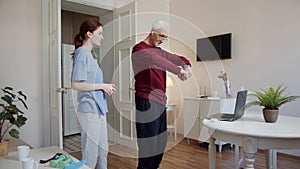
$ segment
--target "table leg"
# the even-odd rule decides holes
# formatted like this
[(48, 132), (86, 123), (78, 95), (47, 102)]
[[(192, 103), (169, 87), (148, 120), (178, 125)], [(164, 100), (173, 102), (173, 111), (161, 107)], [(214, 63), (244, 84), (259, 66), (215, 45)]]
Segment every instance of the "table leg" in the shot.
[(175, 142), (177, 139), (177, 133), (176, 122), (175, 124), (175, 129), (174, 133), (175, 137)]
[(219, 150), (220, 154), (222, 151), (222, 147), (223, 143), (224, 142), (220, 141)]
[(215, 164), (216, 152), (216, 148), (215, 141), (216, 139), (212, 137), (210, 137), (209, 150), (209, 169), (215, 169)]
[(237, 145), (234, 145), (235, 149), (235, 169), (238, 169), (243, 168), (244, 164), (244, 153), (242, 149), (243, 148), (239, 148), (241, 147)]
[(266, 162), (265, 160), (266, 168), (267, 169), (272, 169), (272, 150), (270, 149), (266, 149), (265, 152), (265, 158)]
[(238, 145), (235, 145), (235, 169), (239, 169), (239, 149), (240, 149)]
[(244, 153), (241, 147), (240, 152), (241, 154), (240, 159), (238, 163), (239, 168), (243, 168), (244, 164)]
[(273, 160), (272, 158), (273, 163), (273, 167), (272, 165), (273, 169), (277, 169), (277, 150), (273, 150), (273, 155), (272, 156)]
[(245, 153), (245, 161), (244, 168), (247, 169), (254, 169), (254, 161), (255, 163), (254, 153)]
[(244, 162), (244, 168), (247, 169), (254, 169), (254, 165), (255, 159), (254, 155), (257, 151), (257, 139), (255, 138), (245, 136), (244, 138), (243, 136), (243, 143), (242, 147), (244, 152), (245, 157)]
[(267, 169), (277, 169), (277, 152), (276, 150), (268, 149), (266, 150), (265, 150), (266, 166)]

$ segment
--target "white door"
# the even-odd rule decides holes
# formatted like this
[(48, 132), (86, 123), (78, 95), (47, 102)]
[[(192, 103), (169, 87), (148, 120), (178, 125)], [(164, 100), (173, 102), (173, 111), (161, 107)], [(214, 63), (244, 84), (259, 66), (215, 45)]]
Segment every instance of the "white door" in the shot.
[(56, 145), (62, 148), (62, 101), (61, 78), (61, 0), (48, 0), (49, 8), (49, 37), (50, 35), (49, 44), (49, 63), (50, 79), (49, 83), (50, 93), (50, 111), (51, 141), (51, 145)]
[(62, 74), (63, 75), (62, 80), (63, 84), (62, 84), (65, 91), (63, 93), (63, 123), (63, 135), (66, 136), (74, 134), (80, 133), (80, 129), (78, 120), (76, 112), (77, 104), (78, 106), (77, 97), (77, 91), (71, 89), (71, 83), (72, 61), (71, 55), (74, 51), (76, 46), (67, 44), (62, 44)]
[(114, 101), (117, 108), (117, 118), (118, 130), (116, 138), (116, 142), (119, 144), (136, 149), (137, 147), (136, 143), (135, 124), (135, 116), (133, 90), (133, 73), (131, 63), (131, 54), (132, 48), (136, 42), (136, 29), (135, 2), (130, 4), (119, 8), (114, 11), (114, 19), (115, 47), (115, 70), (114, 79), (118, 89), (117, 93), (114, 97)]

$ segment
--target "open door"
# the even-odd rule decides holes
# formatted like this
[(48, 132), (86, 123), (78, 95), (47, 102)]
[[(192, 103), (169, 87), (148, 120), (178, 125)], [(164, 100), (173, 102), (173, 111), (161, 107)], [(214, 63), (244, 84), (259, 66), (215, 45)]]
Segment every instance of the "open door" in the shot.
[(61, 45), (62, 53), (62, 85), (64, 89), (62, 100), (63, 102), (62, 109), (63, 107), (63, 136), (66, 136), (80, 133), (80, 129), (79, 122), (78, 120), (76, 111), (78, 106), (78, 103), (76, 99), (77, 97), (77, 92), (72, 90), (71, 87), (71, 83), (72, 63), (71, 55), (74, 51), (76, 46), (67, 44), (63, 44)]
[(115, 70), (114, 79), (118, 89), (117, 93), (114, 97), (114, 101), (117, 108), (117, 117), (116, 121), (118, 129), (116, 140), (117, 144), (125, 145), (131, 148), (137, 149), (136, 141), (135, 126), (135, 118), (133, 82), (133, 73), (131, 63), (131, 56), (132, 48), (136, 42), (136, 17), (135, 15), (136, 11), (134, 2), (127, 5), (119, 8), (114, 11), (114, 21), (115, 47)]

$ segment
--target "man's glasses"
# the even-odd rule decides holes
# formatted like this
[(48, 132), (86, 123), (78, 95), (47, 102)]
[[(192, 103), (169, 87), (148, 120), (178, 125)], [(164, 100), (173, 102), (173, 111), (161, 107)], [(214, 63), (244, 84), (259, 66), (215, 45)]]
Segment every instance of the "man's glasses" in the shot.
[(168, 36), (163, 34), (159, 34), (158, 32), (159, 37), (166, 39), (168, 38)]
[(152, 32), (156, 34), (161, 38), (162, 38), (166, 40), (168, 37), (167, 35), (155, 32)]

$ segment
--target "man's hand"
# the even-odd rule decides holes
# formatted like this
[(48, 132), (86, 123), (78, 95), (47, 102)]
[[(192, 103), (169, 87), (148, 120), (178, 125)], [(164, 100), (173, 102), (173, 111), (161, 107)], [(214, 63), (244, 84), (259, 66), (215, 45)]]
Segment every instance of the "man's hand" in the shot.
[(187, 80), (189, 77), (189, 72), (183, 69), (182, 68), (179, 74), (178, 73), (178, 78), (183, 81)]
[(191, 67), (189, 65), (185, 65), (183, 69), (180, 67), (181, 69), (180, 73), (178, 74), (178, 78), (183, 81), (184, 81), (191, 77), (192, 75)]
[(188, 72), (188, 77), (189, 79), (192, 75), (192, 73), (190, 65), (185, 65), (184, 68), (184, 70)]

